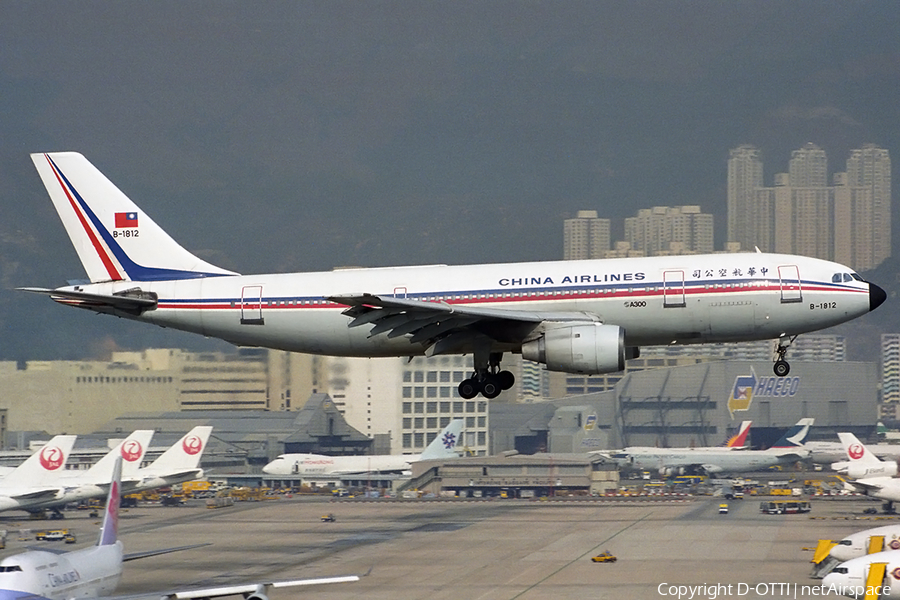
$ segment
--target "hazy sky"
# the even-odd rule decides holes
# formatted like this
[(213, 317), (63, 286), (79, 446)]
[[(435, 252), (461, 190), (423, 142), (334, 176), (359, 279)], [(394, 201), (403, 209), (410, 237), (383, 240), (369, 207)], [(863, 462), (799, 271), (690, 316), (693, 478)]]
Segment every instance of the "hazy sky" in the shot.
[(900, 164), (900, 2), (643, 2), (639, 1), (481, 2), (0, 1), (0, 359), (80, 356), (106, 346), (181, 345), (190, 337), (58, 307), (46, 299), (10, 291), (17, 285), (55, 286), (85, 275), (27, 155), (34, 151), (74, 150), (82, 152), (184, 246), (216, 264), (245, 273), (442, 262), (451, 263), (556, 259), (562, 257), (562, 220), (580, 209), (595, 209), (617, 223), (643, 206), (697, 204), (717, 216), (716, 247), (723, 245), (727, 150), (749, 142), (763, 149), (768, 185), (774, 173), (786, 170), (790, 151), (811, 140), (827, 150), (831, 171), (842, 170), (849, 149), (870, 141), (890, 149)]

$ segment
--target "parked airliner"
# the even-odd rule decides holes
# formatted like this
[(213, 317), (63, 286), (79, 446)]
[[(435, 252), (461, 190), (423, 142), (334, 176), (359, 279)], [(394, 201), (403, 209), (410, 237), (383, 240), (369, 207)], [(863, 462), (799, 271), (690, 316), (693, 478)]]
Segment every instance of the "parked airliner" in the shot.
[(677, 448), (631, 447), (609, 454), (621, 465), (626, 465), (635, 469), (658, 470), (661, 475), (667, 476), (690, 471), (700, 470), (711, 475), (761, 470), (778, 464), (790, 464), (808, 457), (809, 451), (803, 448), (803, 444), (814, 421), (812, 418), (803, 418), (786, 432), (772, 447), (765, 450), (753, 450), (727, 447)]
[[(76, 598), (95, 599), (106, 598), (115, 590), (122, 576), (124, 561), (152, 556), (189, 547), (146, 552), (130, 556), (123, 554), (123, 544), (118, 538), (118, 522), (120, 498), (121, 458), (117, 457), (110, 482), (105, 512), (97, 544), (88, 548), (62, 553), (45, 550), (33, 550), (6, 557), (0, 563), (0, 600), (67, 600)], [(353, 575), (326, 578), (230, 585), (211, 588), (155, 593), (156, 598), (209, 599), (224, 596), (241, 596), (249, 600), (267, 600), (268, 590), (274, 588), (357, 581), (360, 576)]]
[(0, 511), (16, 509), (31, 510), (45, 501), (57, 498), (62, 491), (59, 482), (60, 474), (64, 472), (66, 463), (76, 440), (75, 435), (57, 435), (0, 481)]
[(783, 377), (791, 370), (785, 357), (789, 344), (800, 334), (827, 328), (866, 314), (884, 302), (887, 294), (844, 265), (807, 257), (765, 253), (721, 254), (456, 266), (440, 265), (339, 270), (313, 273), (242, 275), (210, 264), (181, 247), (80, 153), (62, 152), (30, 155), (88, 275), (89, 281), (53, 289), (20, 288), (44, 294), (63, 304), (227, 340), (235, 344), (318, 354), (362, 357), (473, 354), (474, 373), (459, 384), (460, 397), (494, 397), (515, 383), (512, 373), (499, 367), (503, 352), (513, 352), (555, 371), (589, 374), (623, 371), (626, 359), (639, 356), (639, 346), (776, 339), (774, 372)]
[(332, 456), (304, 453), (282, 454), (263, 468), (264, 472), (268, 474), (306, 477), (310, 478), (370, 474), (406, 474), (410, 472), (411, 463), (426, 460), (459, 458), (456, 448), (459, 442), (464, 420), (455, 418), (442, 430), (420, 455), (382, 455)]

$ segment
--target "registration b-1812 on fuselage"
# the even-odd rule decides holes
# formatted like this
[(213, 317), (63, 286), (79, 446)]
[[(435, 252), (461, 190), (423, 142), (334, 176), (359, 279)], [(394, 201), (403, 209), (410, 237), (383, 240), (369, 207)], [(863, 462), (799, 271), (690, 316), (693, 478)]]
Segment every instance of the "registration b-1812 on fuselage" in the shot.
[(181, 247), (80, 153), (32, 154), (33, 161), (89, 277), (87, 282), (56, 288), (21, 288), (47, 294), (60, 303), (223, 339), (235, 344), (326, 355), (368, 357), (472, 354), (473, 373), (459, 384), (459, 395), (468, 399), (480, 393), (491, 399), (515, 383), (512, 373), (499, 367), (503, 352), (517, 353), (554, 371), (595, 375), (623, 370), (627, 359), (639, 356), (639, 346), (775, 340), (774, 372), (781, 377), (790, 371), (784, 354), (796, 335), (828, 328), (866, 314), (884, 302), (886, 293), (844, 265), (820, 259), (762, 252), (453, 266), (447, 265), (349, 269), (309, 273), (242, 275), (210, 264)]

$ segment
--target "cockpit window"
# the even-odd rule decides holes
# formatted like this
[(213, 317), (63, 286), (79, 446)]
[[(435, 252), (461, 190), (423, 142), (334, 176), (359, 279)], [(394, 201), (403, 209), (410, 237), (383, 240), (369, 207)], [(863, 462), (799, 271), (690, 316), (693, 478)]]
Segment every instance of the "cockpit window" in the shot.
[(865, 280), (860, 276), (856, 273), (852, 273), (852, 278), (856, 280), (861, 282), (865, 282)]
[(832, 571), (834, 573), (848, 574), (848, 568), (846, 567), (835, 567)]
[(840, 283), (842, 280), (842, 274), (840, 273), (835, 273), (832, 277), (832, 282), (835, 283)]
[(20, 566), (18, 565), (9, 565), (5, 566), (0, 566), (0, 573), (15, 572), (21, 572), (22, 570)]
[(850, 282), (854, 280), (862, 282), (866, 282), (858, 274), (854, 273), (835, 273), (832, 277), (832, 283)]
[(848, 539), (844, 539), (839, 541), (838, 544), (839, 545), (851, 546), (852, 545), (852, 541)]

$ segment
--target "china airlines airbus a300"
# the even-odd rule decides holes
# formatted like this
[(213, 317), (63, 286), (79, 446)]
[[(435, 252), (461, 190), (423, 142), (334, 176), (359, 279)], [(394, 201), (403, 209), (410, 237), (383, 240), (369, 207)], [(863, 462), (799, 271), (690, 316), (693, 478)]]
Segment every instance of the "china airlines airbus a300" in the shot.
[(776, 339), (774, 372), (781, 377), (790, 371), (784, 354), (796, 335), (830, 327), (863, 315), (884, 303), (886, 293), (841, 264), (800, 256), (754, 253), (449, 266), (445, 265), (337, 270), (313, 273), (242, 275), (207, 263), (181, 247), (82, 155), (69, 152), (31, 155), (90, 280), (56, 289), (24, 288), (69, 305), (227, 340), (232, 343), (316, 354), (365, 357), (473, 354), (474, 372), (458, 386), (460, 397), (494, 397), (514, 384), (513, 374), (499, 366), (503, 352), (518, 353), (555, 371), (594, 374), (623, 370), (626, 359), (638, 357), (640, 346)]

